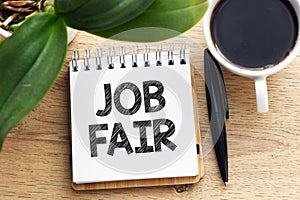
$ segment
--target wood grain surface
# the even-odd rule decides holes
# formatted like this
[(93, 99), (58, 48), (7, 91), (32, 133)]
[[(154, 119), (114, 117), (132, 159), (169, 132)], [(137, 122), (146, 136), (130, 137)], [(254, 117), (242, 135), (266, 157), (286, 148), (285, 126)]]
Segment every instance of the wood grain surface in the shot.
[(299, 56), (284, 70), (268, 78), (270, 105), (270, 112), (263, 114), (256, 113), (254, 86), (253, 81), (233, 74), (223, 69), (228, 94), (230, 110), (230, 118), (227, 122), (229, 161), (229, 185), (225, 188), (222, 182), (208, 132), (208, 123), (204, 84), (201, 74), (203, 56), (201, 51), (205, 48), (205, 44), (201, 22), (184, 35), (196, 41), (191, 51), (200, 52), (198, 57), (194, 55), (195, 63), (198, 63), (195, 71), (197, 98), (204, 154), (205, 176), (199, 183), (189, 186), (185, 192), (179, 193), (171, 186), (91, 191), (74, 191), (71, 186), (70, 149), (69, 130), (70, 132), (68, 74), (68, 61), (70, 61), (72, 49), (96, 48), (104, 40), (80, 31), (69, 48), (65, 64), (59, 77), (55, 84), (47, 95), (17, 127), (12, 130), (5, 142), (0, 157), (0, 199), (30, 198), (35, 199), (114, 199), (204, 199), (295, 199), (299, 198), (300, 179), (300, 71), (300, 60)]

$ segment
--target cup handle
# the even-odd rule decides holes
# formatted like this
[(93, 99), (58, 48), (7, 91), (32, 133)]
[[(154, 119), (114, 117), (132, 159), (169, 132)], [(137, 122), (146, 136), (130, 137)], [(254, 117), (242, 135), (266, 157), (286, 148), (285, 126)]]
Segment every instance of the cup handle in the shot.
[(255, 79), (254, 77), (255, 85), (256, 97), (257, 107), (257, 111), (262, 113), (264, 112), (268, 112), (269, 108), (268, 101), (268, 93), (267, 86), (266, 77), (256, 77)]

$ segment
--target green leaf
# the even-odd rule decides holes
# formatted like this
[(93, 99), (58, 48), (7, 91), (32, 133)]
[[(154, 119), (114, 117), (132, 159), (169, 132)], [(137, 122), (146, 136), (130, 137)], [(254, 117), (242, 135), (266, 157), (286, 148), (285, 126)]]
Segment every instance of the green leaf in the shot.
[(107, 38), (110, 38), (118, 40), (122, 40), (140, 42), (152, 42), (167, 39), (173, 37), (182, 33), (186, 31), (195, 25), (204, 15), (208, 7), (208, 0), (156, 0), (151, 6), (140, 15), (132, 20), (126, 23), (111, 29), (103, 31), (88, 30), (88, 32)]
[(0, 89), (1, 93), (0, 98), (0, 150), (5, 137), (8, 133), (22, 118), (26, 116), (37, 103), (42, 99), (56, 79), (63, 63), (65, 57), (67, 45), (67, 37), (66, 26), (63, 20), (58, 16), (48, 13), (41, 13), (35, 15), (27, 20), (14, 32), (13, 36), (4, 40), (0, 45)]
[(79, 8), (88, 1), (86, 0), (55, 0), (54, 3), (55, 12), (58, 13), (66, 13), (74, 11)]
[(100, 31), (109, 29), (117, 26), (127, 22), (134, 18), (140, 14), (152, 4), (155, 0), (87, 0), (55, 0), (55, 12), (60, 15), (64, 18), (68, 26), (78, 29), (85, 30), (89, 30)]

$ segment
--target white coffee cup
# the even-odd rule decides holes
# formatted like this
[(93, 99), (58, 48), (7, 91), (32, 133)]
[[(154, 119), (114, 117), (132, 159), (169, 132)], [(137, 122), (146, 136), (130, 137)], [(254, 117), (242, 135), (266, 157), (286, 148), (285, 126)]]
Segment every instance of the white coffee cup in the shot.
[(297, 55), (300, 49), (300, 39), (299, 35), (300, 19), (300, 4), (298, 0), (289, 0), (295, 11), (297, 15), (298, 23), (298, 36), (294, 46), (287, 57), (279, 63), (269, 68), (264, 69), (254, 70), (249, 69), (238, 66), (226, 59), (217, 48), (213, 40), (211, 33), (211, 28), (210, 28), (213, 12), (215, 8), (221, 0), (210, 0), (210, 5), (206, 14), (204, 17), (204, 34), (208, 48), (212, 54), (221, 64), (223, 66), (230, 71), (236, 74), (247, 77), (253, 78), (255, 83), (256, 96), (257, 110), (259, 112), (268, 112), (269, 108), (268, 103), (268, 95), (266, 78), (271, 75), (281, 70), (289, 64)]

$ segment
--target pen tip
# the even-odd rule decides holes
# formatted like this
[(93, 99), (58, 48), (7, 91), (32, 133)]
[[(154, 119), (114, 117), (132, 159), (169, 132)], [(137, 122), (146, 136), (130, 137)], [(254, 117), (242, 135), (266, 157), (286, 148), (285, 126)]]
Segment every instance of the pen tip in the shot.
[(224, 182), (225, 187), (227, 187), (228, 182)]

